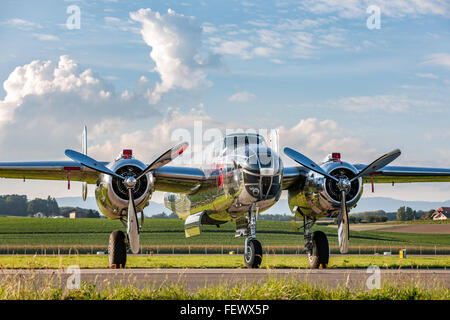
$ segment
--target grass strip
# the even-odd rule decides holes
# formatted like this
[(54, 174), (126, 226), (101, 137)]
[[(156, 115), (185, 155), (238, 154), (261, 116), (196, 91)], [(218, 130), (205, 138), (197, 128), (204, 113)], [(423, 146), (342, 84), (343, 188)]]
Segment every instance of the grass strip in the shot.
[(310, 284), (293, 280), (277, 280), (269, 279), (263, 282), (242, 284), (238, 286), (219, 285), (189, 290), (182, 284), (172, 284), (161, 286), (148, 285), (142, 288), (131, 285), (126, 286), (118, 285), (111, 288), (101, 288), (92, 283), (83, 282), (79, 290), (70, 290), (50, 283), (36, 287), (33, 281), (24, 282), (19, 280), (6, 282), (0, 280), (0, 299), (5, 300), (143, 300), (283, 300), (450, 300), (450, 290), (442, 286), (426, 288), (415, 282), (400, 285), (385, 282), (379, 289), (351, 288), (344, 286), (332, 288)]
[[(127, 268), (245, 268), (245, 266), (242, 255), (139, 255), (137, 256), (128, 256), (127, 261)], [(66, 268), (72, 265), (77, 265), (81, 268), (95, 269), (108, 267), (108, 256), (85, 255), (5, 255), (0, 257), (0, 269), (57, 269)], [(331, 256), (328, 268), (366, 268), (372, 265), (376, 265), (382, 268), (446, 268), (450, 267), (450, 256), (410, 256), (405, 259), (401, 259), (396, 256), (354, 255), (356, 256)], [(293, 255), (266, 255), (260, 268), (310, 268), (305, 254), (297, 256)]]

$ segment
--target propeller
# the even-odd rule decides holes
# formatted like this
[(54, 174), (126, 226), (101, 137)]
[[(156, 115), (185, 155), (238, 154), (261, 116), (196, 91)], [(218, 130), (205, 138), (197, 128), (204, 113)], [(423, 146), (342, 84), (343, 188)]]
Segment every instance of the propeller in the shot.
[(122, 180), (126, 179), (123, 176), (119, 175), (112, 171), (101, 163), (92, 158), (88, 156), (73, 150), (67, 149), (64, 154), (73, 160), (83, 165), (96, 171), (116, 177)]
[(183, 142), (179, 144), (170, 149), (163, 154), (154, 161), (136, 177), (136, 180), (138, 180), (143, 176), (150, 172), (151, 171), (155, 170), (165, 165), (183, 153), (188, 146), (188, 142)]
[(346, 194), (350, 191), (352, 182), (364, 176), (373, 174), (373, 173), (387, 165), (397, 158), (401, 154), (400, 150), (396, 149), (382, 156), (367, 166), (352, 178), (350, 180), (346, 177), (340, 177), (339, 179), (327, 173), (323, 169), (310, 159), (304, 155), (290, 148), (285, 147), (284, 151), (286, 155), (301, 165), (311, 170), (337, 182), (338, 189), (341, 193), (340, 213), (338, 217), (338, 236), (340, 251), (342, 253), (348, 253), (349, 235), (349, 226), (348, 211), (346, 203)]
[(367, 166), (362, 170), (354, 177), (349, 181), (351, 182), (363, 176), (371, 175), (372, 174), (378, 170), (379, 170), (393, 161), (401, 155), (401, 151), (398, 149), (396, 149), (382, 156)]
[(326, 172), (319, 166), (313, 161), (304, 155), (290, 148), (286, 147), (285, 149), (284, 147), (284, 153), (292, 159), (303, 166), (313, 171), (333, 180), (339, 183), (338, 179), (330, 175)]
[(338, 237), (340, 252), (342, 253), (346, 253), (348, 252), (349, 240), (349, 229), (348, 212), (346, 202), (346, 191), (342, 189), (341, 194), (341, 202), (340, 213), (338, 217)]
[(129, 237), (130, 247), (131, 251), (136, 254), (139, 250), (139, 230), (137, 220), (137, 216), (133, 194), (133, 190), (138, 180), (140, 179), (149, 173), (165, 165), (183, 153), (188, 146), (188, 142), (183, 142), (168, 150), (164, 153), (138, 174), (126, 177), (120, 175), (114, 172), (101, 163), (86, 155), (69, 149), (64, 152), (66, 156), (79, 163), (98, 172), (106, 174), (117, 178), (121, 180), (128, 190), (129, 199), (128, 208), (127, 233)]
[(128, 206), (127, 229), (127, 233), (129, 236), (130, 249), (135, 254), (139, 252), (139, 230), (137, 221), (137, 217), (135, 205), (134, 201), (132, 188), (128, 188), (129, 200)]

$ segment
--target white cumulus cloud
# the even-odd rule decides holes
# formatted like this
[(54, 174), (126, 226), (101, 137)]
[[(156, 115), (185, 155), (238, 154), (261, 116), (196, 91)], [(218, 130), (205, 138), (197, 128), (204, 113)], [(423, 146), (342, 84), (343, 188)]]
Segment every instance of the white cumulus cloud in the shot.
[[(323, 120), (321, 121), (316, 118), (301, 119), (296, 125), (289, 128), (282, 126), (278, 127), (281, 146), (288, 146), (306, 155), (315, 161), (320, 162), (327, 155), (333, 152), (341, 152), (344, 161), (357, 162), (369, 161), (375, 157), (376, 153), (374, 149), (367, 145), (365, 141), (357, 137), (349, 135), (333, 120)], [(288, 165), (294, 164), (291, 160), (287, 160)], [(284, 155), (284, 160), (288, 159)]]
[(206, 78), (208, 68), (216, 67), (219, 63), (219, 56), (210, 54), (202, 55), (200, 51), (202, 44), (201, 36), (202, 34), (202, 28), (194, 17), (185, 16), (169, 9), (167, 14), (161, 14), (148, 9), (141, 9), (136, 12), (130, 12), (130, 18), (142, 24), (141, 34), (144, 40), (152, 49), (150, 55), (151, 59), (155, 62), (155, 71), (159, 73), (162, 82), (157, 82), (151, 93), (150, 102), (154, 103), (158, 102), (163, 94), (174, 88), (180, 88), (188, 90), (211, 85)]
[(238, 92), (229, 97), (228, 100), (232, 102), (246, 102), (252, 100), (256, 98), (256, 95), (250, 92), (246, 91), (241, 91), (239, 92)]
[(6, 95), (4, 99), (0, 101), (0, 147), (8, 149), (13, 153), (26, 157), (31, 154), (50, 154), (44, 149), (39, 147), (45, 145), (54, 152), (63, 155), (63, 147), (74, 143), (78, 144), (78, 133), (84, 124), (91, 126), (106, 119), (123, 117), (127, 122), (162, 114), (154, 106), (149, 105), (146, 91), (139, 88), (139, 80), (136, 89), (126, 94), (117, 94), (114, 87), (91, 69), (84, 69), (67, 55), (62, 55), (56, 64), (51, 61), (44, 61), (36, 60), (14, 69), (3, 84)]

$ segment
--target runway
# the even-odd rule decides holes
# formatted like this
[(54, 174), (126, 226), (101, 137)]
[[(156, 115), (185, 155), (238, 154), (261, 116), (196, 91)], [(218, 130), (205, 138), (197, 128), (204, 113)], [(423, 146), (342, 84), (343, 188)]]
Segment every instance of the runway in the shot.
[[(300, 282), (305, 282), (312, 285), (325, 286), (332, 288), (340, 286), (347, 286), (351, 288), (366, 287), (368, 282), (375, 283), (374, 277), (379, 276), (380, 283), (388, 282), (398, 284), (415, 282), (424, 287), (444, 286), (450, 289), (450, 270), (442, 269), (397, 269), (393, 270), (385, 269), (372, 270), (360, 269), (325, 269), (321, 270), (299, 269), (115, 269), (79, 269), (80, 280), (95, 284), (99, 287), (112, 286), (116, 284), (129, 285), (140, 287), (152, 285), (157, 286), (163, 286), (171, 284), (183, 284), (186, 288), (194, 290), (198, 288), (221, 285), (232, 286), (255, 283), (270, 279), (279, 279), (294, 280)], [(0, 280), (15, 279), (32, 281), (37, 285), (50, 282), (56, 285), (65, 286), (68, 278), (74, 273), (66, 270), (47, 269), (43, 270), (9, 269), (2, 269), (0, 273)]]

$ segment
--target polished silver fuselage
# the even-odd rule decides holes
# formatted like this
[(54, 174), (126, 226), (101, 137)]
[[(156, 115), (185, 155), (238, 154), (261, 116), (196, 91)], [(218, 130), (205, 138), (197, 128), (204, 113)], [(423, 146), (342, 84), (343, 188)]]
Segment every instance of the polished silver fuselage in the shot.
[(281, 184), (283, 169), (283, 165), (279, 155), (266, 146), (250, 145), (246, 147), (221, 152), (221, 155), (204, 164), (201, 169), (205, 176), (205, 184), (192, 194), (166, 193), (165, 198), (165, 205), (181, 218), (186, 219), (189, 215), (199, 212), (203, 212), (207, 214), (209, 224), (218, 224), (247, 215), (252, 205), (257, 212), (265, 211), (278, 201), (281, 195)]
[[(199, 212), (205, 212), (204, 224), (220, 224), (246, 216), (251, 208), (258, 213), (267, 210), (279, 200), (283, 189), (287, 189), (289, 206), (292, 212), (297, 207), (305, 214), (316, 218), (325, 217), (335, 217), (339, 214), (340, 196), (333, 182), (311, 171), (303, 175), (295, 174), (296, 180), (292, 180), (286, 172), (279, 154), (263, 143), (257, 143), (215, 150), (207, 156), (195, 173), (203, 177), (199, 183), (194, 186), (184, 187), (182, 183), (177, 183), (176, 192), (165, 193), (164, 202), (166, 207), (183, 219)], [(127, 216), (128, 195), (122, 184), (115, 178), (108, 175), (100, 174), (95, 193), (98, 206), (102, 213), (111, 218), (115, 219)], [(157, 181), (160, 190), (174, 190), (174, 179), (177, 174), (166, 171), (156, 171), (155, 175), (149, 174), (133, 189), (136, 211), (143, 211), (148, 204)], [(132, 175), (144, 169), (147, 165), (135, 159), (124, 159), (119, 157), (116, 161), (108, 164), (108, 168), (121, 175)], [(320, 164), (324, 170), (337, 177), (344, 176), (350, 178), (358, 172), (356, 168), (350, 164), (339, 161), (328, 161)], [(362, 195), (362, 180), (358, 179), (353, 182), (346, 202), (349, 209), (354, 207)]]

